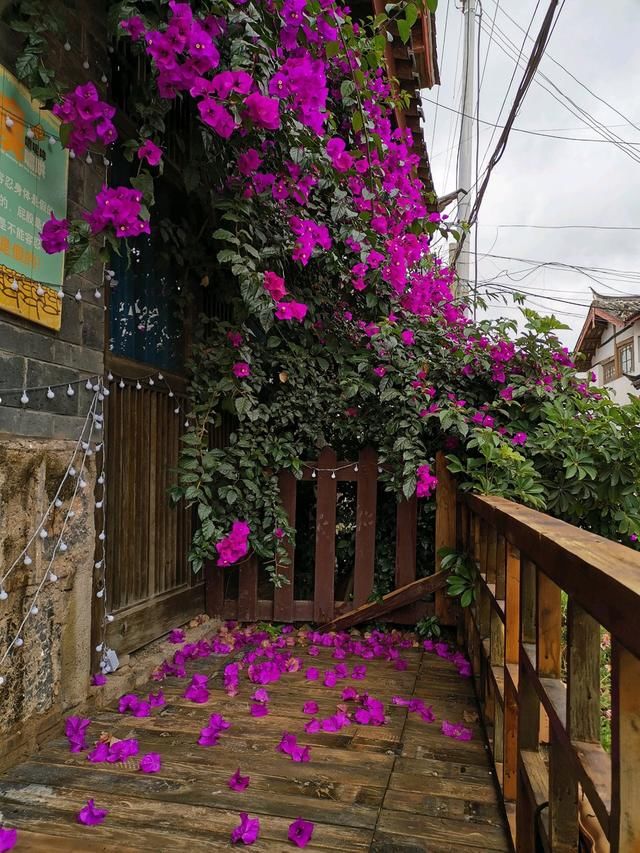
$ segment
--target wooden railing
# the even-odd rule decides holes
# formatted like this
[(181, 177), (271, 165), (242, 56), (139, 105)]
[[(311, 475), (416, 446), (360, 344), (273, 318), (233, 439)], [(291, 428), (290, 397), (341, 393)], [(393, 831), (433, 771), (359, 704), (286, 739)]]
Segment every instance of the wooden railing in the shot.
[[(258, 560), (250, 558), (226, 570), (210, 564), (206, 570), (207, 613), (239, 620), (312, 621), (321, 625), (369, 601), (373, 592), (376, 561), (376, 526), (378, 514), (378, 484), (379, 468), (376, 451), (370, 448), (362, 449), (356, 462), (339, 460), (334, 450), (326, 446), (316, 460), (305, 462), (300, 481), (290, 472), (282, 472), (279, 478), (281, 499), (291, 525), (296, 527), (296, 505), (300, 483), (315, 483), (315, 552), (312, 566), (301, 565), (295, 542), (286, 543), (290, 560), (277, 568), (288, 580), (287, 584), (274, 590), (269, 583), (260, 583)], [(353, 482), (356, 488), (355, 535), (352, 593), (347, 600), (336, 600), (336, 555), (338, 483)], [(418, 503), (415, 496), (397, 503), (396, 513), (395, 568), (394, 589), (403, 588), (417, 579), (417, 525)], [(382, 617), (401, 624), (413, 624), (423, 616), (437, 613), (442, 622), (455, 624), (441, 582), (432, 601), (421, 601), (397, 608)], [(298, 599), (295, 594), (297, 572), (313, 573), (312, 598)], [(455, 528), (437, 521), (436, 544), (452, 545)], [(226, 587), (225, 576), (235, 575), (232, 594)], [(446, 493), (451, 506), (451, 491)]]
[[(480, 570), (475, 604), (464, 611), (464, 632), (497, 771), (518, 853), (532, 853), (538, 849), (572, 851), (590, 835), (601, 837), (595, 849), (627, 853), (640, 851), (640, 555), (630, 549), (505, 499), (465, 495), (459, 498), (458, 546), (472, 556)], [(611, 636), (611, 753), (601, 746), (600, 689), (601, 627)]]

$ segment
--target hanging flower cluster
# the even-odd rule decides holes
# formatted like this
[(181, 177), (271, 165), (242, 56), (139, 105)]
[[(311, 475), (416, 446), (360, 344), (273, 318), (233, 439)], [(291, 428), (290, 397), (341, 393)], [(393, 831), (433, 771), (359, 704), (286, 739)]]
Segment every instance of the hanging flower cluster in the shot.
[(239, 520), (233, 523), (230, 533), (215, 545), (218, 553), (218, 558), (217, 565), (222, 566), (230, 565), (236, 562), (246, 555), (248, 551), (248, 539), (250, 532), (250, 527), (245, 521)]
[(114, 107), (102, 101), (95, 85), (91, 82), (78, 86), (64, 97), (61, 103), (54, 105), (52, 111), (66, 125), (70, 128), (67, 145), (72, 152), (79, 156), (84, 156), (92, 144), (111, 145), (117, 138), (117, 131), (112, 120), (116, 111)]

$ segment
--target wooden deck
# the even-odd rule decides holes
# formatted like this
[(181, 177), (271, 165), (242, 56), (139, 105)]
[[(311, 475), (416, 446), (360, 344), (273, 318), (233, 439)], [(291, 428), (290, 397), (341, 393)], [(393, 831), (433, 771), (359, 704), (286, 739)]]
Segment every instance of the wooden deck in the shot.
[[(136, 718), (109, 711), (94, 715), (87, 740), (92, 743), (105, 731), (119, 738), (138, 737), (141, 752), (161, 752), (163, 764), (160, 774), (148, 775), (138, 772), (138, 758), (123, 764), (91, 764), (84, 753), (70, 754), (66, 739), (60, 738), (31, 759), (0, 778), (0, 820), (20, 831), (16, 851), (154, 851), (231, 850), (230, 835), (242, 810), (261, 819), (261, 836), (251, 849), (264, 852), (297, 849), (287, 839), (288, 825), (299, 816), (316, 824), (308, 851), (348, 851), (458, 853), (511, 849), (481, 726), (474, 721), (477, 709), (471, 680), (459, 677), (453, 664), (416, 649), (402, 652), (409, 665), (406, 671), (396, 671), (388, 661), (367, 661), (366, 680), (338, 682), (339, 689), (348, 684), (386, 702), (389, 723), (381, 727), (351, 725), (339, 733), (304, 734), (303, 701), (317, 700), (321, 717), (335, 713), (341, 690), (306, 681), (301, 671), (266, 686), (271, 698), (269, 715), (255, 720), (248, 714), (248, 697), (255, 687), (242, 678), (238, 695), (231, 699), (224, 693), (219, 675), (212, 680), (208, 704), (196, 705), (182, 698), (186, 682), (169, 679), (162, 684), (168, 703), (148, 718)], [(233, 723), (217, 747), (199, 748), (196, 737), (212, 712), (220, 712)], [(296, 733), (301, 743), (311, 745), (310, 763), (296, 763), (274, 750), (284, 730)], [(420, 697), (433, 706), (437, 721), (430, 725), (390, 701), (396, 695)], [(101, 826), (85, 827), (75, 822), (75, 815), (90, 797), (110, 814)], [(464, 723), (474, 731), (471, 742), (460, 742), (441, 735), (441, 719)], [(219, 673), (222, 657), (191, 662), (188, 672)], [(226, 781), (238, 767), (252, 780), (244, 792), (230, 791)], [(336, 664), (325, 650), (307, 663), (321, 669)]]

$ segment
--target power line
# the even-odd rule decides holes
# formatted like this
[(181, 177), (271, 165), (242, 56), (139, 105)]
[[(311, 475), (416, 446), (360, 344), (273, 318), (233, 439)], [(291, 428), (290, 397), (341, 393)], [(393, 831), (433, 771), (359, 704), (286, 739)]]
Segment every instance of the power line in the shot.
[[(521, 105), (533, 79), (552, 32), (556, 15), (560, 14), (564, 5), (564, 0), (558, 10), (558, 0), (551, 0), (538, 35), (517, 91), (504, 128), (502, 131), (495, 150), (490, 159), (481, 185), (478, 190), (469, 217), (469, 224), (472, 225), (476, 220), (492, 172), (502, 157), (506, 148), (510, 130), (514, 123)], [(458, 258), (466, 236), (464, 231), (457, 245), (454, 261)]]
[(626, 270), (622, 270), (614, 268), (604, 268), (592, 266), (573, 264), (557, 261), (540, 261), (536, 259), (513, 257), (487, 253), (486, 257), (535, 264), (542, 266), (552, 266), (566, 269), (590, 271), (602, 274), (613, 274), (617, 276), (624, 276), (636, 278), (640, 281), (640, 271)]
[[(637, 152), (623, 146), (632, 146), (636, 144), (627, 142), (621, 139), (617, 134), (613, 133), (595, 117), (579, 106), (542, 72), (539, 72), (535, 80), (536, 84), (549, 94), (569, 112), (593, 130), (600, 134), (604, 139), (613, 143), (624, 153), (636, 162), (640, 162), (640, 158)], [(496, 44), (512, 61), (517, 50), (516, 46), (506, 33), (496, 24), (495, 29), (499, 35), (496, 39)], [(501, 43), (500, 38), (505, 42), (506, 47)], [(518, 55), (517, 62), (521, 60)]]
[[(445, 20), (442, 47), (442, 53), (440, 59), (440, 67), (442, 67), (444, 63), (448, 26), (449, 12), (451, 3), (447, 3), (446, 8)], [(434, 148), (437, 121), (440, 92), (440, 86), (438, 86), (436, 101), (436, 107), (434, 115), (432, 137), (429, 152)], [(498, 0), (498, 6), (500, 1)]]
[[(600, 143), (607, 142), (619, 145), (620, 143), (616, 140), (604, 138), (590, 138), (565, 136), (528, 129), (514, 127), (510, 129), (514, 132), (568, 141), (595, 143)], [(479, 119), (479, 123), (495, 129), (505, 129), (506, 125), (496, 124), (483, 119)], [(454, 108), (440, 104), (439, 107), (450, 112), (456, 113), (460, 116), (474, 118), (476, 116), (470, 116)], [(621, 141), (623, 144), (633, 146), (640, 146), (640, 141)], [(422, 99), (436, 105), (436, 101), (423, 95)]]
[(500, 229), (533, 229), (556, 230), (570, 229), (591, 230), (620, 231), (640, 231), (640, 226), (621, 226), (599, 225), (575, 225), (571, 224), (559, 225), (552, 225), (530, 224), (526, 223), (524, 224), (507, 224), (495, 225), (483, 224), (479, 227), (488, 227)]
[[(640, 127), (629, 119), (629, 118), (615, 107), (608, 101), (597, 94), (571, 72), (561, 63), (547, 52), (547, 58), (552, 62), (559, 67), (570, 77), (597, 100), (604, 104), (623, 119), (625, 119), (625, 123), (640, 131)], [(521, 32), (525, 32), (518, 22), (508, 14), (504, 8), (500, 8), (500, 0), (493, 0), (496, 7), (494, 15), (494, 20), (499, 9)]]
[[(444, 185), (446, 186), (448, 181), (448, 177), (453, 158), (453, 150), (457, 147), (453, 143), (455, 136), (458, 121), (460, 116), (456, 115), (452, 120), (448, 136), (447, 145), (450, 155), (447, 161), (444, 179)], [(458, 82), (458, 74), (460, 66), (460, 60), (464, 29), (461, 26), (459, 35), (454, 76), (454, 90), (457, 90)]]

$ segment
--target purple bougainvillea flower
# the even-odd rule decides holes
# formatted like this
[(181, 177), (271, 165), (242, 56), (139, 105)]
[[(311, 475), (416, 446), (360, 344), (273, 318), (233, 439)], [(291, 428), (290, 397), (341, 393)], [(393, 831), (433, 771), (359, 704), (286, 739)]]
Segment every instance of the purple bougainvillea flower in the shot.
[(209, 725), (220, 730), (226, 730), (231, 727), (231, 723), (223, 718), (221, 714), (215, 713), (210, 716)]
[(269, 712), (268, 706), (266, 704), (258, 703), (253, 703), (250, 709), (250, 713), (252, 717), (259, 718), (267, 716)]
[(288, 835), (288, 839), (295, 845), (300, 848), (306, 847), (312, 837), (314, 829), (314, 825), (312, 822), (303, 820), (302, 818), (298, 818), (289, 826)]
[(200, 735), (198, 741), (198, 745), (205, 746), (218, 746), (220, 730), (211, 726), (208, 726), (201, 729)]
[(146, 701), (140, 700), (132, 710), (132, 712), (134, 717), (146, 717), (150, 716), (151, 707), (150, 703)]
[(353, 701), (351, 700), (358, 701), (359, 696), (355, 688), (351, 687), (345, 687), (342, 692), (342, 697), (343, 701)]
[(87, 729), (90, 724), (90, 719), (82, 718), (73, 716), (66, 719), (65, 728), (65, 733), (68, 740), (71, 752), (80, 752), (86, 748), (85, 738)]
[(266, 689), (262, 688), (257, 688), (254, 692), (252, 699), (257, 702), (265, 702), (263, 703), (269, 702), (269, 695)]
[(137, 755), (139, 751), (138, 741), (135, 739), (123, 739), (112, 744), (107, 759), (108, 763), (124, 762), (130, 757)]
[(110, 753), (110, 748), (108, 743), (103, 741), (99, 741), (91, 752), (87, 756), (88, 760), (93, 763), (100, 763), (105, 762), (108, 760)]
[(183, 697), (188, 700), (198, 704), (203, 704), (207, 702), (209, 698), (209, 692), (206, 686), (197, 684), (190, 684), (184, 692)]
[(141, 160), (146, 160), (150, 166), (156, 166), (160, 164), (162, 157), (162, 149), (150, 140), (148, 139), (138, 148), (137, 157)]
[(404, 698), (399, 696), (395, 696), (393, 697), (392, 698), (392, 704), (398, 706), (408, 706), (410, 701), (410, 700)]
[(91, 686), (103, 686), (107, 680), (105, 675), (101, 673), (94, 673), (91, 678)]
[(319, 676), (319, 672), (317, 668), (313, 667), (309, 667), (306, 671), (305, 676), (307, 680), (313, 681), (318, 680)]
[(248, 787), (250, 780), (250, 776), (241, 776), (240, 772), (240, 768), (238, 768), (228, 781), (229, 788), (235, 791), (243, 791)]
[(152, 707), (160, 707), (165, 705), (166, 701), (162, 690), (160, 690), (156, 693), (150, 693), (148, 699), (149, 705)]
[(314, 718), (309, 721), (304, 725), (304, 729), (306, 733), (311, 733), (313, 734), (321, 731), (321, 724), (319, 720)]
[(253, 819), (246, 813), (240, 813), (240, 825), (234, 829), (231, 834), (231, 841), (233, 844), (240, 842), (246, 845), (253, 844), (258, 838), (260, 830), (260, 822), (258, 818)]
[(368, 725), (371, 721), (371, 715), (367, 709), (360, 708), (356, 710), (354, 716), (354, 720), (358, 723), (364, 725)]
[(355, 680), (362, 680), (366, 677), (367, 669), (365, 665), (355, 665), (352, 670), (351, 678)]
[(100, 809), (95, 806), (93, 799), (89, 799), (86, 804), (77, 815), (76, 818), (79, 823), (89, 826), (98, 825), (102, 823), (109, 812), (104, 809)]
[(303, 706), (303, 713), (313, 715), (318, 713), (319, 707), (317, 702), (313, 701), (306, 701)]
[(134, 711), (140, 701), (135, 694), (125, 694), (119, 698), (118, 711), (120, 713), (124, 713), (129, 710)]
[(330, 670), (325, 673), (323, 684), (326, 687), (334, 687), (337, 682), (337, 677), (335, 671)]
[(292, 749), (294, 749), (297, 745), (297, 739), (296, 735), (288, 732), (284, 732), (281, 739), (280, 743), (276, 746), (276, 750), (285, 754), (291, 754)]
[(462, 741), (468, 741), (472, 739), (472, 731), (466, 728), (461, 724), (455, 724), (443, 719), (441, 730), (444, 735)]
[(17, 842), (17, 829), (13, 828), (6, 828), (0, 827), (0, 853), (4, 853), (13, 849)]
[(290, 753), (292, 761), (299, 763), (310, 762), (310, 747), (308, 746), (303, 747), (299, 746), (295, 746)]
[(159, 753), (147, 753), (140, 758), (139, 767), (140, 771), (147, 773), (157, 773), (161, 768), (161, 757)]
[(308, 647), (308, 654), (312, 656), (318, 656), (320, 649), (316, 646), (313, 645)]
[(185, 632), (181, 629), (173, 629), (169, 634), (168, 641), (174, 644), (179, 644), (185, 641)]

